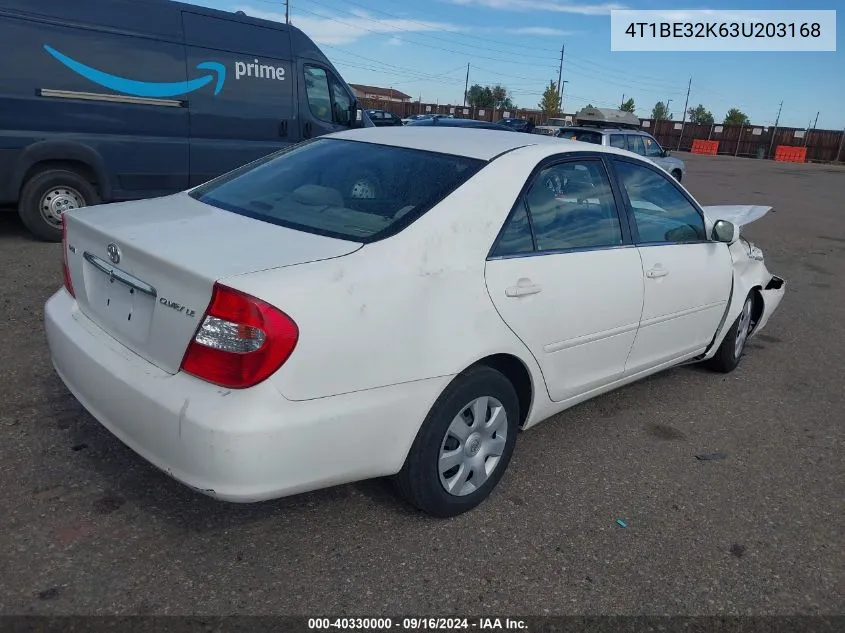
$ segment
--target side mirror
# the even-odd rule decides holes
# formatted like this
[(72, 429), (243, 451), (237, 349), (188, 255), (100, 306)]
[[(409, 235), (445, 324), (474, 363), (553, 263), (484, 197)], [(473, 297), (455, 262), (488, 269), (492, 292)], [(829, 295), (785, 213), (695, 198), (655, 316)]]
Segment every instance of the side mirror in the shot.
[(662, 157), (666, 157), (670, 156), (670, 150), (664, 149), (662, 151)]
[(731, 244), (735, 242), (739, 239), (739, 227), (729, 222), (723, 220), (719, 220), (715, 222), (713, 229), (713, 239), (719, 242)]
[(357, 104), (353, 103), (348, 107), (349, 115), (349, 128), (358, 128), (363, 126), (363, 110), (357, 106)]

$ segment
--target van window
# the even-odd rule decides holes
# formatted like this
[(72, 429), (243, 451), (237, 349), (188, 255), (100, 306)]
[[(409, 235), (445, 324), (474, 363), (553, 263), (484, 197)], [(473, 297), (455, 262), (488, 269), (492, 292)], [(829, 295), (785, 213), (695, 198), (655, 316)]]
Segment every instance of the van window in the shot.
[(618, 148), (627, 150), (626, 140), (624, 135), (618, 134), (611, 134), (610, 137), (610, 146)]
[(341, 139), (316, 138), (229, 173), (191, 191), (189, 195), (203, 203), (253, 219), (306, 232), (365, 243), (384, 238), (396, 233), (418, 218), (468, 180), (484, 166), (484, 161), (463, 157)]
[(304, 70), (305, 74), (306, 90), (309, 106), (314, 116), (321, 120), (348, 126), (350, 119), (349, 109), (352, 101), (344, 86), (325, 70), (314, 66), (306, 66)]

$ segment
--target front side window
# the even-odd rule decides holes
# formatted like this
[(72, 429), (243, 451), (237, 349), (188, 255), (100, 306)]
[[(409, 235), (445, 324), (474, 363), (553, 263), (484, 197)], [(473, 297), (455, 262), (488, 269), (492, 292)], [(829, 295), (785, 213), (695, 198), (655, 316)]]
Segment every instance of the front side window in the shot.
[(350, 108), (352, 101), (348, 93), (340, 83), (323, 68), (312, 66), (306, 66), (304, 70), (307, 97), (310, 109), (313, 115), (320, 120), (344, 125), (348, 125), (350, 121)]
[[(541, 170), (527, 191), (525, 200), (536, 243), (536, 251), (555, 251), (573, 249), (614, 247), (622, 244), (622, 232), (615, 202), (607, 173), (600, 160), (565, 161)], [(522, 213), (516, 213), (503, 232), (496, 255), (514, 254), (519, 251), (507, 252), (507, 244), (527, 250), (532, 235), (524, 229)]]
[(645, 148), (642, 137), (638, 135), (627, 135), (628, 149), (633, 152), (641, 155), (645, 155)]
[(655, 139), (650, 136), (643, 136), (642, 138), (644, 145), (645, 151), (645, 155), (649, 157), (662, 157), (662, 149)]
[(288, 149), (211, 181), (191, 191), (190, 195), (200, 201), (224, 210), (258, 220), (299, 230), (359, 242), (370, 242), (394, 234), (422, 215), (479, 171), (485, 163), (479, 160), (418, 150), (337, 139), (318, 138)]
[(624, 161), (616, 161), (616, 167), (620, 182), (629, 197), (634, 216), (640, 243), (666, 243), (693, 242), (706, 240), (704, 220), (698, 211), (668, 177), (648, 167)]

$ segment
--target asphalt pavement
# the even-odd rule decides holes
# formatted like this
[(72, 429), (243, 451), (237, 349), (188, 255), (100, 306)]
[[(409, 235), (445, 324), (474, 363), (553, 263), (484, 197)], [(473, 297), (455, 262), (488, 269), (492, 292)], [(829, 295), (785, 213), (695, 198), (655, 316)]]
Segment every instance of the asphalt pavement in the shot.
[[(51, 370), (42, 324), (44, 300), (61, 285), (60, 246), (31, 240), (13, 213), (0, 218), (0, 614), (353, 614), (357, 615), (532, 614), (843, 614), (845, 567), (843, 424), (845, 399), (845, 168), (680, 154), (688, 163), (687, 187), (705, 204), (760, 203), (777, 209), (747, 229), (746, 234), (764, 250), (769, 269), (787, 279), (786, 297), (765, 331), (751, 343), (739, 368), (727, 377), (695, 367), (677, 368), (571, 409), (520, 435), (509, 470), (491, 499), (471, 513), (448, 521), (426, 518), (399, 503), (385, 481), (369, 481), (251, 506), (232, 505), (206, 498), (167, 478), (112, 437), (77, 404)], [(696, 454), (722, 452), (724, 459), (698, 460)]]

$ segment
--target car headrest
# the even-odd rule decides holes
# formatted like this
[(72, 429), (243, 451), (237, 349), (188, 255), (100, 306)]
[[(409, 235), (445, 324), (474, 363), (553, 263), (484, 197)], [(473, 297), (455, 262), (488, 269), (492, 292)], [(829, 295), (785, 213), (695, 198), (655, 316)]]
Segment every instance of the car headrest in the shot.
[(340, 192), (335, 189), (311, 184), (307, 184), (299, 187), (292, 192), (292, 199), (298, 203), (310, 206), (329, 206), (344, 207), (344, 201)]

